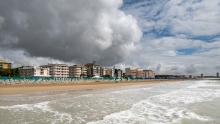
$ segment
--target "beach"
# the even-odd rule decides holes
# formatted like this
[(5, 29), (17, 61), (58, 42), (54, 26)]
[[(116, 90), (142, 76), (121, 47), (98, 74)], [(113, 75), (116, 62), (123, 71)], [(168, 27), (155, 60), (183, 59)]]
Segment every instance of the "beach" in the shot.
[(85, 83), (81, 82), (71, 84), (67, 83), (61, 83), (55, 84), (51, 83), (37, 84), (24, 84), (4, 85), (0, 85), (1, 94), (0, 97), (0, 123), (14, 123), (43, 124), (47, 123), (60, 124), (132, 124), (136, 123), (139, 124), (192, 124), (196, 123), (203, 124), (220, 124), (220, 114), (218, 110), (220, 110), (220, 80), (171, 80), (163, 81), (157, 80), (159, 81), (132, 81), (115, 83), (114, 81), (96, 82), (89, 82)]
[(97, 82), (95, 81), (91, 81), (85, 82), (81, 81), (74, 83), (49, 83), (31, 84), (26, 84), (24, 83), (20, 84), (16, 84), (10, 85), (0, 84), (0, 95), (11, 94), (20, 94), (27, 93), (46, 92), (51, 92), (62, 91), (81, 90), (85, 90), (98, 89), (116, 87), (122, 86), (137, 85), (145, 84), (160, 83), (170, 82), (183, 81), (181, 80), (162, 80), (164, 81), (158, 80), (151, 80), (147, 81), (120, 81), (117, 83), (114, 81), (101, 81)]

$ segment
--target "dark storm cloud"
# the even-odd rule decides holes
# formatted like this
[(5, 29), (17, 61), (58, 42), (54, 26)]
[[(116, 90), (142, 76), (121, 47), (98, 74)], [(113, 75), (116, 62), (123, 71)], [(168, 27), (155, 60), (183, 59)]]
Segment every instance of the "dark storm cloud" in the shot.
[(126, 15), (118, 9), (123, 2), (118, 0), (113, 1), (91, 0), (18, 0), (0, 0), (0, 49), (5, 48), (12, 49), (10, 50), (17, 49), (24, 50), (27, 55), (34, 57), (48, 57), (65, 61), (77, 61), (83, 64), (94, 60), (98, 61), (100, 65), (112, 65), (123, 61), (135, 47), (133, 43), (139, 40), (142, 34), (135, 21), (130, 15)]

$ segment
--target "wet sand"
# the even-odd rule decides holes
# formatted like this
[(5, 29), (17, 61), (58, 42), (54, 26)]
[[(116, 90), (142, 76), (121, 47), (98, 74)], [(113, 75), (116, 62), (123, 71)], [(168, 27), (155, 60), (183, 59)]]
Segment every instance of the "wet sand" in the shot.
[(20, 84), (6, 85), (0, 84), (0, 95), (17, 94), (33, 93), (40, 92), (49, 92), (64, 91), (83, 90), (99, 89), (116, 87), (133, 85), (148, 84), (157, 83), (183, 81), (181, 80), (162, 80), (164, 81), (158, 80), (151, 80), (147, 81), (124, 81), (116, 83), (114, 82), (116, 81), (106, 81), (94, 82), (96, 81), (85, 82), (81, 81), (73, 83), (56, 83), (58, 84), (53, 83), (49, 83), (31, 84), (24, 84), (26, 83)]

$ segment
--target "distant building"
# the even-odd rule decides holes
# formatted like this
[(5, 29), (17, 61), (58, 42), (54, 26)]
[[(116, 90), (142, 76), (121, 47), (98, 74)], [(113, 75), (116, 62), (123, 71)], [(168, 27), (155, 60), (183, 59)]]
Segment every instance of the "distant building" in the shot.
[(0, 69), (11, 69), (11, 63), (7, 62), (3, 61), (5, 60), (0, 60)]
[(86, 77), (87, 75), (87, 70), (85, 66), (75, 65), (71, 66), (69, 66), (69, 77)]
[(114, 69), (112, 68), (101, 68), (101, 75), (99, 76), (110, 75), (110, 77), (113, 77), (114, 75)]
[(126, 76), (130, 76), (134, 78), (136, 78), (137, 71), (136, 68), (125, 68), (125, 74)]
[(88, 63), (85, 65), (87, 69), (87, 75), (89, 76), (93, 76), (91, 77), (95, 76), (97, 77), (101, 76), (101, 67), (99, 65), (98, 66), (94, 60), (93, 63)]
[(114, 69), (112, 68), (106, 68), (106, 75), (110, 75), (112, 78), (114, 75)]
[(143, 69), (136, 69), (136, 77), (139, 78), (144, 78), (144, 73)]
[(204, 77), (202, 73), (201, 76), (202, 79)]
[(50, 77), (49, 72), (49, 68), (36, 67), (30, 66), (26, 66), (19, 68), (18, 72), (19, 70), (19, 76), (26, 77), (32, 76), (39, 77)]
[(219, 73), (217, 71), (217, 77), (219, 77)]
[(106, 73), (105, 68), (102, 68), (101, 66), (100, 70), (100, 74), (101, 78), (102, 76), (106, 75)]
[(143, 70), (144, 74), (144, 78), (155, 78), (155, 73), (151, 70)]
[(189, 78), (194, 78), (194, 76), (193, 75), (189, 75)]
[(48, 73), (52, 76), (50, 77), (69, 77), (69, 66), (65, 64), (54, 64), (50, 63), (47, 65), (43, 65), (39, 67), (45, 68), (49, 68), (50, 72)]
[(151, 70), (147, 70), (132, 68), (125, 68), (125, 75), (128, 76), (132, 76), (134, 78), (154, 78), (155, 76), (154, 72)]
[(122, 78), (123, 75), (123, 71), (121, 69), (117, 69), (117, 76), (118, 78)]

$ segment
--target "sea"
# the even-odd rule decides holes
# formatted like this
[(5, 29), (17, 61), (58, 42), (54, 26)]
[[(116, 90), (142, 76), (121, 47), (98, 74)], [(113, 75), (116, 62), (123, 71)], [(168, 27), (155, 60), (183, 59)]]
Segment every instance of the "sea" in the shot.
[(94, 90), (90, 89), (86, 90), (76, 91), (49, 92), (9, 95), (0, 95), (0, 123), (3, 124), (220, 124), (220, 80), (184, 80), (186, 81), (168, 82), (164, 82), (151, 84), (128, 86), (124, 86), (112, 88)]

